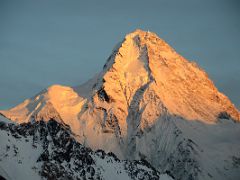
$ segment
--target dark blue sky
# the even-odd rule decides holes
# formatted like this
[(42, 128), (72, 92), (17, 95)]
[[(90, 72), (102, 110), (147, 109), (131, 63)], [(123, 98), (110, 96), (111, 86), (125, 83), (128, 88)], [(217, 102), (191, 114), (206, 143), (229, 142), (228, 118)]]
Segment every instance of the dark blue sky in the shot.
[(240, 104), (240, 3), (236, 0), (155, 0), (133, 0), (103, 1), (59, 0), (28, 0), (14, 1), (0, 0), (0, 109), (9, 108), (34, 95), (51, 84), (76, 85), (80, 84), (88, 79), (101, 69), (115, 44), (123, 39), (124, 35), (138, 28), (155, 32), (166, 41), (179, 53), (189, 60), (194, 60), (207, 72), (218, 88), (228, 96), (239, 108)]

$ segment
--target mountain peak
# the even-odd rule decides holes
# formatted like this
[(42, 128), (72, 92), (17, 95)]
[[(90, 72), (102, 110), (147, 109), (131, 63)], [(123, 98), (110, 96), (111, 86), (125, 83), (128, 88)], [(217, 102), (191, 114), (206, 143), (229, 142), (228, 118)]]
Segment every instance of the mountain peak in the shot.
[[(139, 65), (144, 65), (145, 69), (149, 70), (148, 66), (155, 61), (160, 61), (161, 63), (166, 65), (166, 60), (173, 59), (178, 59), (184, 62), (184, 58), (179, 58), (179, 56), (165, 41), (160, 38), (154, 33), (148, 31), (144, 31), (136, 28), (136, 30), (126, 35), (123, 41), (119, 43), (114, 49), (112, 53), (108, 59), (104, 67), (108, 70), (112, 67), (116, 70), (122, 71), (123, 69), (127, 73), (133, 70), (135, 74), (142, 68), (138, 69)], [(119, 63), (123, 67), (116, 67)]]
[(148, 37), (156, 38), (160, 39), (157, 34), (148, 30), (149, 31), (145, 31), (141, 29), (137, 29), (129, 33), (125, 36), (125, 38), (130, 37), (140, 36), (141, 37), (145, 37), (150, 36)]
[[(239, 113), (234, 106), (226, 96), (219, 92), (204, 70), (198, 67), (195, 62), (190, 62), (180, 55), (163, 40), (158, 37), (155, 33), (147, 32), (138, 29), (127, 35), (120, 45), (115, 49), (105, 65), (105, 69), (100, 87), (108, 97), (113, 102), (115, 109), (119, 109), (127, 114), (127, 110), (139, 89), (143, 88), (142, 92), (154, 91), (154, 93), (168, 110), (172, 114), (174, 114), (190, 120), (201, 120), (210, 123), (215, 122), (221, 114), (226, 113), (236, 120), (240, 119)], [(122, 117), (124, 115), (120, 113)]]

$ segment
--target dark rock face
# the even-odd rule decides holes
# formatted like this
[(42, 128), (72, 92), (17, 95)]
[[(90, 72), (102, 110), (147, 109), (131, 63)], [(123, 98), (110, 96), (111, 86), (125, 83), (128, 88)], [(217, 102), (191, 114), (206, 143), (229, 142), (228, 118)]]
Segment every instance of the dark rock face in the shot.
[(218, 118), (221, 119), (229, 119), (227, 120), (231, 119), (231, 116), (226, 112), (221, 112), (220, 114), (219, 112)]
[[(148, 168), (152, 168), (152, 167), (149, 163), (145, 163), (147, 162), (143, 160), (144, 161), (138, 161), (134, 160), (136, 161), (131, 161), (126, 163), (125, 166), (126, 169), (129, 169), (130, 175), (131, 178), (134, 179), (151, 180), (158, 180), (159, 178), (159, 177), (155, 170), (151, 173), (148, 172), (143, 170), (144, 169), (138, 169), (137, 167), (138, 165), (142, 165), (148, 167)], [(138, 177), (140, 178), (135, 178)]]
[[(122, 161), (118, 159), (116, 155), (111, 152), (106, 153), (102, 150), (98, 150), (95, 152), (79, 143), (75, 140), (70, 128), (67, 125), (61, 124), (52, 119), (47, 122), (42, 121), (38, 121), (31, 123), (24, 123), (20, 125), (11, 124), (7, 124), (3, 122), (0, 122), (0, 130), (5, 131), (20, 141), (25, 141), (32, 144), (33, 150), (41, 147), (42, 151), (37, 159), (36, 164), (40, 164), (41, 169), (38, 169), (38, 174), (45, 179), (53, 180), (57, 179), (64, 180), (86, 179), (97, 180), (104, 179), (102, 174), (104, 170), (96, 163), (98, 159), (105, 161), (111, 165), (118, 164), (122, 164), (123, 169), (119, 169), (119, 173), (126, 172), (131, 179), (140, 179), (144, 180), (151, 179), (159, 179), (159, 172), (154, 169), (150, 164), (145, 161)], [(15, 147), (16, 157), (18, 154), (18, 147)], [(27, 141), (26, 139), (32, 139)]]
[(103, 101), (110, 102), (110, 98), (107, 94), (106, 92), (102, 87), (98, 92), (98, 97)]
[(7, 180), (5, 178), (0, 175), (0, 180)]

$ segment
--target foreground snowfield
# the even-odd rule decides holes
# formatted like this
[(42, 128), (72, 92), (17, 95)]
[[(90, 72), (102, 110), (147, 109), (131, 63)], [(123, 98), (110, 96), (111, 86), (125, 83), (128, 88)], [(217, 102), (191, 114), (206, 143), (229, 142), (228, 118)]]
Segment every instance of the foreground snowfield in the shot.
[(17, 123), (35, 122), (43, 120), (47, 122), (52, 119), (61, 124), (68, 124), (74, 133), (74, 138), (83, 145), (94, 150), (102, 149), (106, 152), (113, 152), (121, 159), (135, 160), (140, 159), (145, 159), (161, 173), (168, 172), (177, 179), (185, 180), (194, 179), (206, 180), (211, 179), (227, 179), (231, 180), (240, 179), (240, 131), (240, 113), (226, 96), (218, 91), (205, 72), (193, 62), (188, 61), (177, 53), (163, 40), (153, 33), (136, 30), (126, 36), (124, 40), (116, 46), (100, 73), (84, 84), (76, 87), (69, 87), (58, 85), (53, 85), (13, 108), (8, 110), (0, 111), (2, 115)]

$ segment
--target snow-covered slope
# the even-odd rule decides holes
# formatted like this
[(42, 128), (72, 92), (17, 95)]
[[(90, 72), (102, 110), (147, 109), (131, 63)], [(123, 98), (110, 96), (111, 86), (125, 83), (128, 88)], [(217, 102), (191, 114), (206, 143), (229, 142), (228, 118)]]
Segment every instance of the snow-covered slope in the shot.
[[(100, 73), (83, 85), (75, 87), (66, 87), (58, 85), (54, 85), (10, 110), (0, 111), (4, 116), (18, 123), (43, 120), (47, 121), (52, 118), (69, 125), (75, 134), (75, 138), (81, 143), (94, 149), (103, 149), (108, 152), (112, 151), (122, 159), (147, 159), (156, 168), (162, 172), (168, 171), (176, 177), (180, 179), (233, 179), (240, 176), (239, 166), (231, 166), (240, 156), (239, 142), (237, 137), (240, 135), (239, 112), (225, 95), (219, 92), (205, 72), (194, 63), (188, 61), (174, 51), (168, 44), (153, 33), (136, 30), (126, 36), (124, 40), (116, 46)], [(220, 152), (224, 152), (220, 159), (218, 156)], [(228, 147), (232, 147), (231, 151)]]
[(164, 117), (162, 116), (155, 125), (142, 131), (138, 131), (132, 136), (128, 144), (128, 154), (130, 159), (146, 158), (153, 165), (158, 168), (161, 172), (170, 171), (176, 179), (204, 179), (202, 180), (213, 179), (224, 180), (228, 179), (237, 180), (240, 176), (240, 141), (239, 137), (240, 133), (240, 128), (239, 124), (227, 119), (221, 119), (218, 123), (211, 125), (207, 125), (200, 121), (187, 121), (180, 117), (167, 115)]
[(0, 148), (0, 175), (8, 180), (39, 179), (73, 179), (100, 179), (109, 180), (114, 179), (118, 180), (143, 179), (153, 179), (157, 180), (165, 178), (167, 180), (171, 180), (172, 178), (166, 174), (160, 175), (147, 161), (121, 161), (112, 153), (106, 154), (102, 149), (95, 152), (90, 149), (83, 146), (77, 142), (75, 140), (72, 136), (71, 130), (66, 126), (54, 120), (49, 120), (48, 122), (40, 121), (33, 123), (24, 123), (20, 125), (17, 125), (0, 121)]

